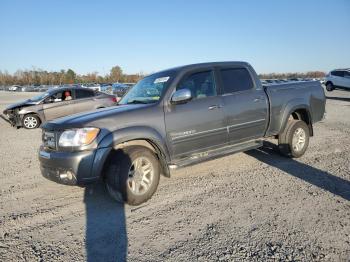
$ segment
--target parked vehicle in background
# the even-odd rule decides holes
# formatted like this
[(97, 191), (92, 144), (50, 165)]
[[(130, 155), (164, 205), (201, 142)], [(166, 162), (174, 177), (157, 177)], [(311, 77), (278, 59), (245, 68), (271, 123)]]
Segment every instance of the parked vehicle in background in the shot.
[(99, 84), (91, 84), (87, 85), (87, 88), (91, 89), (95, 91), (101, 91), (101, 85)]
[(130, 85), (128, 85), (120, 83), (114, 83), (112, 86), (112, 93), (118, 97), (118, 98), (122, 98), (128, 91), (131, 88)]
[(49, 87), (45, 86), (40, 86), (38, 89), (39, 92), (47, 92), (49, 89)]
[(3, 112), (5, 116), (1, 117), (13, 126), (31, 129), (39, 127), (41, 123), (61, 117), (73, 114), (96, 109), (104, 108), (116, 105), (116, 100), (115, 96), (106, 94), (83, 88), (75, 87), (65, 87), (61, 88), (54, 88), (46, 92), (24, 101), (8, 106)]
[(24, 86), (26, 87), (22, 87), (20, 91), (25, 92), (33, 92), (34, 91), (34, 87), (32, 86)]
[(161, 174), (169, 177), (171, 169), (196, 163), (220, 156), (261, 147), (263, 138), (267, 137), (278, 138), (280, 152), (287, 157), (301, 157), (305, 152), (309, 143), (309, 137), (313, 135), (313, 124), (323, 119), (325, 110), (325, 93), (319, 82), (312, 81), (277, 84), (263, 86), (254, 70), (247, 62), (221, 62), (189, 65), (162, 71), (148, 76), (139, 81), (119, 102), (120, 106), (107, 109), (58, 119), (43, 124), (43, 142), (39, 154), (42, 176), (59, 183), (73, 185), (83, 185), (103, 179), (112, 198), (133, 205), (138, 205), (148, 200), (156, 190)]
[(350, 89), (350, 68), (346, 68), (348, 69), (338, 69), (334, 70), (327, 74), (325, 80), (326, 90), (328, 91), (332, 91), (336, 88), (339, 88)]
[(18, 85), (14, 85), (10, 87), (9, 87), (8, 91), (20, 91), (22, 87)]
[(104, 84), (100, 84), (100, 91), (105, 93), (112, 94), (112, 84), (108, 83), (102, 83)]
[(303, 79), (301, 78), (291, 78), (287, 80), (291, 81), (295, 81), (293, 82), (298, 81), (296, 82), (300, 81), (303, 81)]

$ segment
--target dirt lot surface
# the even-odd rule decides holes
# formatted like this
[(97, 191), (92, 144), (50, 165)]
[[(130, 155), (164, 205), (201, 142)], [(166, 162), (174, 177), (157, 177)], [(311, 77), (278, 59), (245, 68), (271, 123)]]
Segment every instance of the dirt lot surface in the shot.
[[(0, 261), (122, 261), (126, 259), (130, 261), (330, 261), (349, 261), (350, 253), (350, 92), (338, 90), (327, 94), (327, 118), (313, 128), (315, 135), (311, 140), (309, 149), (303, 158), (291, 160), (281, 157), (268, 147), (225, 157), (175, 171), (171, 179), (162, 178), (158, 190), (152, 199), (139, 207), (122, 206), (113, 202), (106, 193), (101, 183), (87, 188), (73, 187), (58, 185), (41, 177), (37, 155), (41, 140), (41, 130), (16, 130), (0, 119)], [(10, 103), (29, 97), (34, 94), (0, 92), (0, 106), (1, 112)]]

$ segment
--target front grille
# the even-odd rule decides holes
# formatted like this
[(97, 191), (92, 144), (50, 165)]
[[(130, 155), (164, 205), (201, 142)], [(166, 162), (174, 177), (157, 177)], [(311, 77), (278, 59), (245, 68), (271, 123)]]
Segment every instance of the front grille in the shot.
[(46, 148), (55, 150), (57, 148), (56, 139), (56, 134), (55, 132), (51, 132), (49, 131), (43, 130), (43, 134), (42, 138), (44, 147)]

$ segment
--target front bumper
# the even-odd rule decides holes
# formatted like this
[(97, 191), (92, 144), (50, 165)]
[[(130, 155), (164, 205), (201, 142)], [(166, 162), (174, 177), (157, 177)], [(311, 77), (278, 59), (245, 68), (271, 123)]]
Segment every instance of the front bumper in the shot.
[(78, 185), (82, 186), (94, 182), (98, 180), (101, 174), (104, 162), (111, 149), (112, 148), (106, 148), (91, 150), (76, 152), (51, 151), (45, 150), (41, 145), (39, 152), (40, 169), (43, 176), (48, 179), (61, 184), (70, 185)]
[(8, 115), (0, 114), (0, 118), (1, 118), (7, 122), (12, 126), (20, 127), (21, 125), (21, 120), (19, 116), (14, 114), (10, 115), (6, 114)]

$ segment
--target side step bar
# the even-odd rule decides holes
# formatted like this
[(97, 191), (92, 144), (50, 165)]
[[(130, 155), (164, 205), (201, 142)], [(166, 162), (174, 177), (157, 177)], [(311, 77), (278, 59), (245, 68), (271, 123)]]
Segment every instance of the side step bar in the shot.
[(255, 141), (250, 141), (234, 145), (231, 145), (227, 146), (217, 149), (203, 152), (195, 154), (187, 158), (183, 159), (172, 164), (168, 164), (170, 169), (175, 169), (195, 164), (220, 157), (231, 154), (241, 152), (258, 148), (263, 146), (263, 141), (261, 140), (253, 140)]

